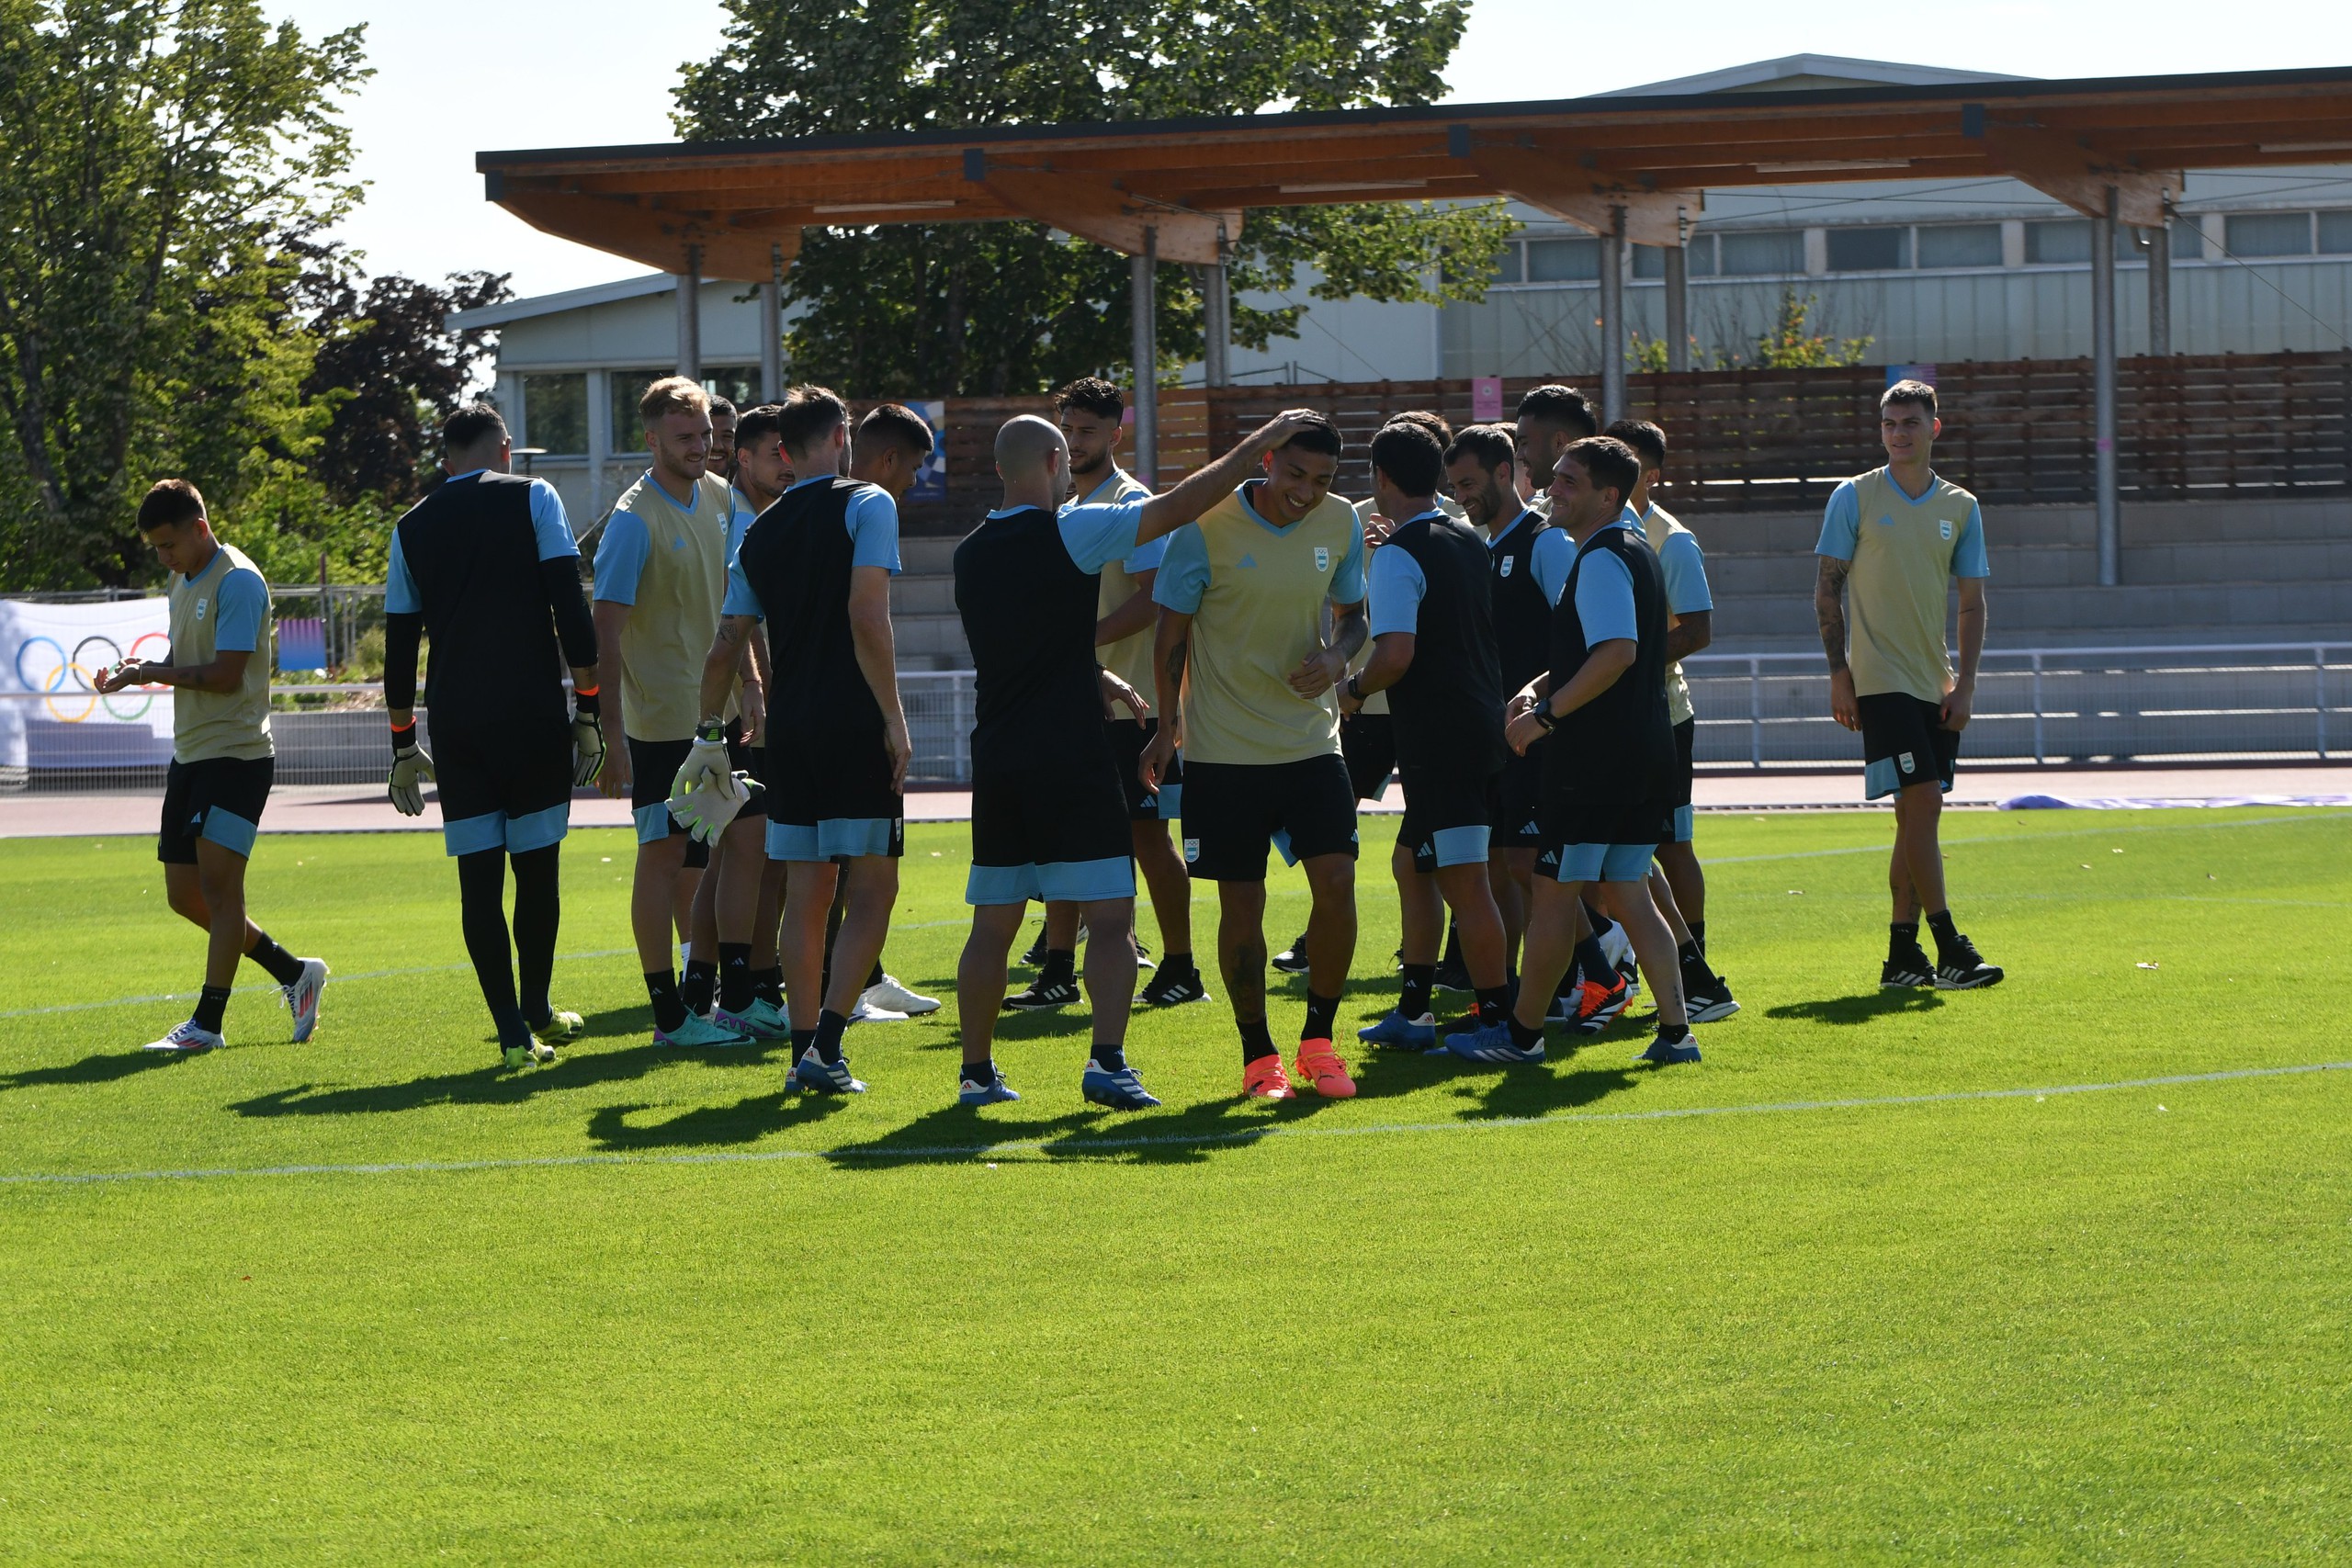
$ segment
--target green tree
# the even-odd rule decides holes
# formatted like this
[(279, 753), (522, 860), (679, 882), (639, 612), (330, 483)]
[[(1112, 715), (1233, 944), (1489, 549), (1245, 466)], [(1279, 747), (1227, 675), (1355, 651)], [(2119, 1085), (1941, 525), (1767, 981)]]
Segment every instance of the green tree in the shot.
[[(686, 67), (674, 119), (688, 139), (834, 134), (1250, 113), (1273, 107), (1313, 110), (1433, 102), (1467, 17), (1467, 0), (1290, 0), (1279, 6), (1203, 8), (1152, 0), (904, 0), (848, 11), (820, 0), (728, 0), (727, 47), (709, 62)], [(1128, 260), (1032, 221), (808, 230), (786, 288), (806, 309), (788, 346), (797, 364), (858, 390), (999, 393), (1037, 390), (1075, 375), (1117, 368), (1128, 355)], [(1231, 290), (1289, 291), (1302, 265), (1320, 270), (1312, 296), (1426, 301), (1483, 298), (1490, 258), (1516, 227), (1497, 203), (1451, 208), (1381, 204), (1252, 209), (1227, 274)], [(1199, 276), (1170, 264), (1159, 269), (1162, 370), (1201, 355)], [(1234, 299), (1234, 338), (1253, 348), (1295, 333), (1304, 305), (1256, 310)]]
[(1861, 363), (1874, 338), (1868, 336), (1839, 340), (1812, 329), (1809, 317), (1818, 299), (1811, 293), (1801, 297), (1792, 288), (1783, 288), (1772, 325), (1758, 336), (1747, 364), (1756, 368), (1800, 368), (1849, 366)]
[(301, 258), (283, 237), (334, 221), (353, 201), (347, 131), (334, 117), (339, 98), (366, 77), (357, 27), (312, 41), (289, 24), (267, 24), (254, 0), (0, 0), (0, 146), (9, 175), (0, 182), (0, 415), (9, 427), (0, 451), (0, 583), (21, 588), (133, 583), (153, 575), (131, 523), (136, 494), (156, 476), (178, 472), (197, 480), (240, 544), (266, 547), (290, 520), (316, 526), (322, 498), (306, 466), (332, 422), (334, 399), (306, 393), (316, 342), (291, 315)]

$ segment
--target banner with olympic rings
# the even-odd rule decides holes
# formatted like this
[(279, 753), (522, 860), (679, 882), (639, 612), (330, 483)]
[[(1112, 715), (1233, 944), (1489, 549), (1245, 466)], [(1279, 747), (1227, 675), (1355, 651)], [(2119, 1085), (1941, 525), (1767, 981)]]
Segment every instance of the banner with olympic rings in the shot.
[(162, 659), (169, 649), (167, 599), (154, 597), (97, 604), (53, 604), (0, 599), (0, 767), (21, 769), (153, 767), (170, 761), (173, 733), (173, 700), (166, 688), (135, 688), (103, 696), (96, 691), (98, 671), (125, 659)]

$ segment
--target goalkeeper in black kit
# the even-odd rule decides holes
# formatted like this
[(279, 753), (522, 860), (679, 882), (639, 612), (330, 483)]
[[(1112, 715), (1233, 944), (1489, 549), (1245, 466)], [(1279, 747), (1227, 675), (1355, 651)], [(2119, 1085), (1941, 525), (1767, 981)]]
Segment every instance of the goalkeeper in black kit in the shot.
[[(593, 783), (604, 763), (594, 629), (580, 574), (578, 551), (558, 495), (545, 481), (508, 474), (510, 437), (497, 412), (481, 405), (459, 410), (444, 426), (446, 479), (397, 524), (388, 567), (385, 692), (395, 758), (388, 786), (394, 807), (409, 816), (424, 811), (423, 782), (437, 782), (447, 853), (458, 862), (464, 940), (497, 1031), (502, 1064), (510, 1069), (553, 1062), (556, 1046), (580, 1035), (582, 1019), (552, 1007), (548, 991), (560, 921), (559, 856), (574, 786)], [(425, 697), (432, 752), (420, 744), (413, 710), (420, 634), (432, 640)], [(511, 959), (503, 893), (510, 859), (515, 882)], [(570, 666), (574, 695), (567, 704), (562, 675)]]

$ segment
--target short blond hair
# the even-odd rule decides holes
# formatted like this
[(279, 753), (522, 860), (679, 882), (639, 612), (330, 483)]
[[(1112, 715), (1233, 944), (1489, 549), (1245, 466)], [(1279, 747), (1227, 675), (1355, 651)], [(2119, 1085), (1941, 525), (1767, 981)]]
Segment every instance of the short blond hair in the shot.
[(673, 412), (689, 412), (708, 416), (711, 407), (709, 393), (697, 382), (682, 375), (657, 379), (647, 387), (639, 400), (639, 412), (641, 423), (649, 431), (662, 419)]

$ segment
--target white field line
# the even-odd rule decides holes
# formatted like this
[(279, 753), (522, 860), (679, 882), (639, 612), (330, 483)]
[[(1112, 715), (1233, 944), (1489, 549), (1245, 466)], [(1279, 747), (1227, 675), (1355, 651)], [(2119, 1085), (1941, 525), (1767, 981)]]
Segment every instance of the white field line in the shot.
[(357, 1176), (450, 1173), (593, 1166), (672, 1166), (760, 1164), (814, 1159), (850, 1164), (926, 1162), (1015, 1154), (1093, 1155), (1158, 1147), (1205, 1146), (1280, 1138), (1454, 1134), (1498, 1129), (1875, 1109), (2156, 1089), (2352, 1070), (2352, 1060), (2215, 1071), (2083, 1084), (1952, 1091), (1897, 1096), (1607, 1112), (1560, 1112), (1542, 1116), (1328, 1127), (1312, 1124), (1277, 1124), (1221, 1132), (1057, 1140), (1016, 1139), (997, 1143), (903, 1147), (851, 1145), (823, 1150), (786, 1149), (664, 1155), (600, 1154), (492, 1159), (166, 1169), (111, 1172), (0, 1174), (0, 1186), (50, 1186), (190, 1180), (239, 1177)]

